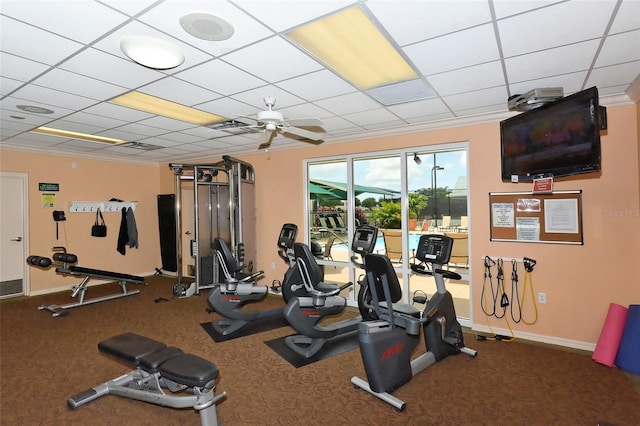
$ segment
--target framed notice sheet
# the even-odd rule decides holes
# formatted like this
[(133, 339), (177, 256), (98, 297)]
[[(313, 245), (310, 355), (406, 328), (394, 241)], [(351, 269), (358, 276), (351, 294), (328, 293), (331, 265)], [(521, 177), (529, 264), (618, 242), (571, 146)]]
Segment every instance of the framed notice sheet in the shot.
[(582, 204), (581, 191), (557, 191), (552, 193), (538, 194), (523, 192), (490, 193), (490, 229), (491, 241), (508, 241), (571, 244), (583, 244), (582, 219)]

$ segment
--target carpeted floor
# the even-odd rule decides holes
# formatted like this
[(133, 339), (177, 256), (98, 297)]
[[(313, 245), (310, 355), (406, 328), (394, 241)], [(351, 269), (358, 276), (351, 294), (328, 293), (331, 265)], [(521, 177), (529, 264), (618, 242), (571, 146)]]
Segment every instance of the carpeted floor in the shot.
[[(220, 369), (217, 391), (227, 391), (228, 398), (218, 405), (218, 417), (226, 425), (354, 425), (441, 425), (454, 424), (503, 425), (528, 424), (596, 425), (601, 422), (617, 425), (637, 425), (640, 421), (640, 397), (626, 373), (593, 362), (588, 354), (517, 342), (476, 341), (472, 336), (467, 336), (467, 345), (479, 351), (476, 358), (461, 355), (450, 357), (431, 367), (393, 394), (407, 402), (407, 410), (400, 412), (363, 391), (355, 389), (349, 381), (353, 375), (365, 377), (359, 350), (355, 349), (299, 368), (293, 366), (265, 343), (294, 333), (289, 326), (217, 343), (203, 329), (201, 324), (221, 317), (207, 312), (206, 294), (179, 300), (172, 297), (173, 277), (155, 276), (148, 278), (139, 295), (73, 309), (65, 317), (53, 318), (48, 312), (36, 310), (41, 304), (70, 302), (69, 292), (28, 298), (3, 299), (0, 304), (0, 425), (100, 425), (123, 424), (152, 425), (197, 425), (201, 421), (195, 410), (166, 408), (109, 395), (70, 412), (66, 405), (67, 397), (128, 372), (131, 368), (99, 353), (96, 343), (109, 337), (129, 331), (159, 340), (214, 362)], [(89, 288), (87, 298), (118, 291), (117, 284)], [(268, 309), (284, 304), (278, 297), (270, 297), (251, 309)], [(416, 352), (425, 351), (421, 344)]]

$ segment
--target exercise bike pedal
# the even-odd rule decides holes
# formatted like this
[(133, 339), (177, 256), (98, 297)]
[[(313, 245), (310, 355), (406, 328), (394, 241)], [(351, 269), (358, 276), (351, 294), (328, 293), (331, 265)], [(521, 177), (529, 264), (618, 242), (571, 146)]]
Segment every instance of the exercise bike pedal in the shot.
[(425, 296), (415, 296), (414, 295), (413, 300), (414, 303), (425, 304), (428, 302), (428, 298)]

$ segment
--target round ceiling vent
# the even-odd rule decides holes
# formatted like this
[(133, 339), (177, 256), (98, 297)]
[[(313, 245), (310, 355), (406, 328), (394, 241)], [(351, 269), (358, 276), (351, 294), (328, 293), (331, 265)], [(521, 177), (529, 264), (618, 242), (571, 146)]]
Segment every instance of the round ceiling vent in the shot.
[(197, 12), (185, 15), (180, 18), (180, 24), (185, 31), (191, 35), (197, 38), (210, 41), (220, 41), (229, 39), (234, 34), (234, 30), (233, 26), (223, 19), (217, 16), (206, 13)]

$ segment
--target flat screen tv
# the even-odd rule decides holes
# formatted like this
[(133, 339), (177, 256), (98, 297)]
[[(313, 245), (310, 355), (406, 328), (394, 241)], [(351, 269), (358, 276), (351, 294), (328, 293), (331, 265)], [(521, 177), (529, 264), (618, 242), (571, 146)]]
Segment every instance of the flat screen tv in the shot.
[(600, 129), (606, 128), (606, 110), (600, 106), (597, 88), (593, 87), (520, 114), (500, 122), (501, 143), (502, 180), (506, 182), (530, 181), (538, 177), (561, 177), (601, 171)]

